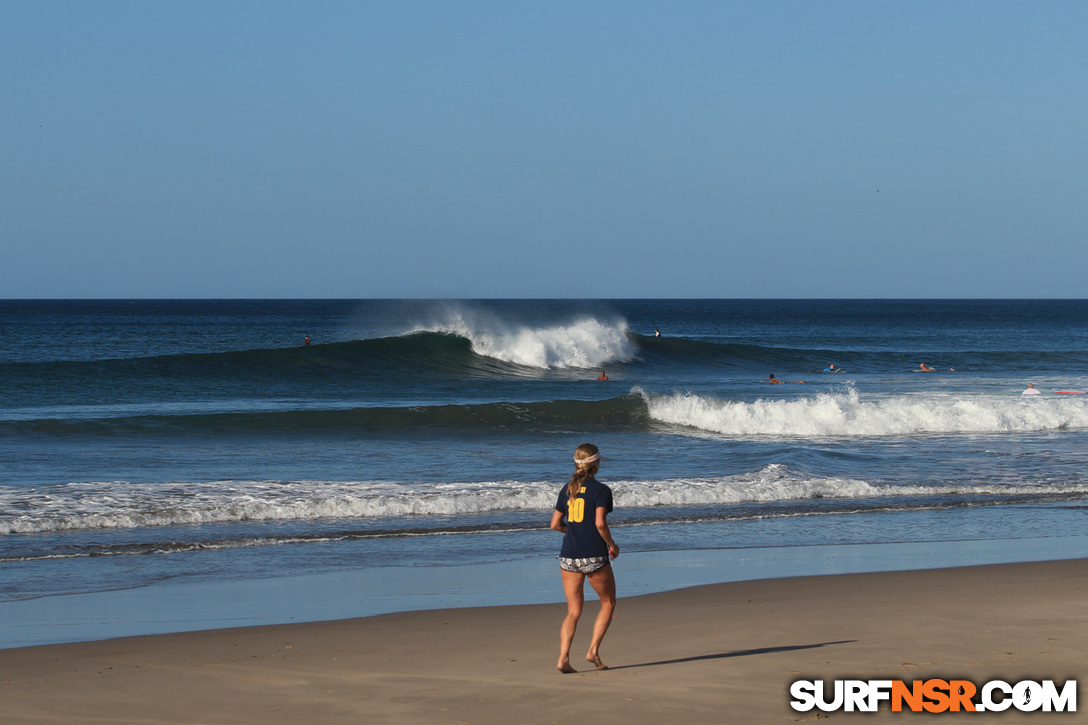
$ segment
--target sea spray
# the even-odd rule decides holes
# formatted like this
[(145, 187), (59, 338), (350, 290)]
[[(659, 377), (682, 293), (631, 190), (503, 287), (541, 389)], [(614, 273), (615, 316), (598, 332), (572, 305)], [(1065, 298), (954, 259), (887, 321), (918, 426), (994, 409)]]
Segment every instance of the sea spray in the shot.
[(428, 325), (417, 326), (412, 332), (437, 332), (456, 335), (469, 340), (476, 354), (523, 366), (544, 369), (593, 368), (633, 359), (637, 348), (629, 336), (626, 323), (621, 320), (608, 322), (592, 317), (583, 318), (564, 324), (545, 326), (515, 325), (464, 311), (451, 311), (447, 319)]

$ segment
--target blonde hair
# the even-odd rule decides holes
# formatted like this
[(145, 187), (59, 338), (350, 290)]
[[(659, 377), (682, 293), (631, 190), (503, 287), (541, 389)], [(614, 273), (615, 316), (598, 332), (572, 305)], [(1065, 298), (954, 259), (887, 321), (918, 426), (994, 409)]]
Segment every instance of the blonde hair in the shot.
[[(594, 444), (584, 443), (577, 448), (574, 456), (576, 468), (568, 484), (568, 502), (572, 501), (581, 490), (585, 481), (599, 470), (599, 449)], [(593, 457), (591, 463), (586, 461)]]

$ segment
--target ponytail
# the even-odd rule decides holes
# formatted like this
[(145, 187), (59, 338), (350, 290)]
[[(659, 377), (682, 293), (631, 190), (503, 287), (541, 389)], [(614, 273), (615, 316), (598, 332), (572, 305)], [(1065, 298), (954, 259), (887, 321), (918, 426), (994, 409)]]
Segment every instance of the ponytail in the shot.
[(586, 443), (577, 447), (574, 459), (577, 467), (568, 484), (568, 507), (581, 490), (585, 481), (599, 469), (599, 449), (593, 444)]
[(581, 490), (585, 481), (590, 475), (591, 466), (577, 468), (572, 476), (568, 485), (568, 503), (572, 502)]

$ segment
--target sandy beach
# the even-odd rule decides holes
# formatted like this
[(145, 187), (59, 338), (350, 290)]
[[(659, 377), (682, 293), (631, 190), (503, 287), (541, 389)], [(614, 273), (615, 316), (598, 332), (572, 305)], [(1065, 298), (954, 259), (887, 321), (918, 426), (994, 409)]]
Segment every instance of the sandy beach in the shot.
[[(340, 621), (195, 632), (15, 649), (0, 652), (0, 707), (6, 723), (381, 723), (550, 723), (576, 720), (613, 722), (774, 723), (857, 716), (880, 721), (913, 717), (883, 708), (879, 714), (793, 712), (788, 687), (796, 679), (968, 679), (974, 682), (1077, 679), (1083, 672), (1088, 633), (1085, 597), (1088, 586), (1088, 559), (1051, 562), (746, 581), (623, 598), (601, 653), (610, 670), (596, 671), (583, 662), (577, 675), (560, 675), (555, 669), (558, 629), (565, 607), (557, 604), (422, 611)], [(1084, 721), (1083, 715), (1008, 712), (975, 714), (970, 722)], [(575, 653), (585, 652), (591, 620), (584, 619), (575, 641)], [(591, 618), (597, 604), (591, 600), (586, 613)]]

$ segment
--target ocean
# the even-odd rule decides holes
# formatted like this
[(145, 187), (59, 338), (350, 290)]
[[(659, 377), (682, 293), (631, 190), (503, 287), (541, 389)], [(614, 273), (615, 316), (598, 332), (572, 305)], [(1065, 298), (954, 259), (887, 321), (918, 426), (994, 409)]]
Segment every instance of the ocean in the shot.
[[(100, 301), (0, 301), (0, 621), (0, 647), (251, 622), (243, 615), (202, 614), (200, 607), (141, 628), (124, 623), (156, 617), (116, 611), (108, 631), (90, 626), (106, 615), (87, 604), (139, 591), (143, 608), (165, 607), (183, 591), (221, 593), (251, 583), (253, 591), (295, 591), (286, 620), (322, 617), (296, 590), (321, 598), (321, 589), (350, 581), (335, 614), (373, 614), (366, 597), (381, 594), (385, 607), (450, 605), (433, 591), (408, 603), (395, 590), (413, 577), (470, 594), (480, 573), (555, 568), (560, 537), (547, 529), (551, 506), (573, 469), (572, 452), (582, 441), (598, 444), (606, 459), (598, 476), (616, 493), (612, 529), (623, 550), (616, 567), (622, 597), (625, 565), (651, 580), (686, 583), (662, 574), (707, 557), (745, 563), (750, 576), (779, 574), (772, 560), (791, 557), (807, 571), (834, 570), (844, 557), (880, 569), (888, 546), (909, 547), (912, 568), (942, 564), (925, 553), (951, 547), (992, 561), (1084, 555), (1088, 474), (1088, 300), (531, 300), (427, 301), (365, 300), (104, 300)], [(492, 582), (484, 601), (511, 599)], [(547, 595), (561, 602), (557, 577)], [(1042, 394), (1021, 395), (1031, 382)]]

